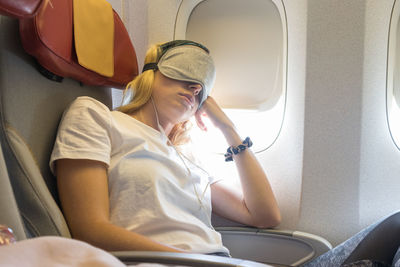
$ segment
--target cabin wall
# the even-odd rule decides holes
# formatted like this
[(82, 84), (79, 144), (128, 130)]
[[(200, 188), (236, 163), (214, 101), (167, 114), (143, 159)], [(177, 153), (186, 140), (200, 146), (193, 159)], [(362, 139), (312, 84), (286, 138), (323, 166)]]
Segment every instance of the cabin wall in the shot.
[(386, 118), (386, 72), (388, 32), (393, 1), (330, 1), (310, 0), (308, 4), (306, 88), (305, 104), (303, 182), (301, 213), (298, 229), (311, 232), (323, 236), (336, 245), (368, 225), (399, 209), (399, 161), (400, 153), (391, 139)]
[(326, 238), (332, 243), (336, 243), (344, 239), (358, 229), (359, 213), (359, 184), (361, 123), (363, 80), (363, 61), (365, 1), (361, 0), (349, 1), (309, 0), (307, 11), (307, 50), (304, 135), (303, 179), (301, 208), (300, 229), (318, 234)]
[(362, 124), (360, 170), (360, 179), (359, 188), (360, 192), (359, 199), (360, 226), (364, 226), (369, 224), (379, 218), (400, 209), (400, 152), (395, 145), (390, 135), (388, 128), (386, 109), (386, 85), (388, 33), (391, 13), (394, 1), (390, 0), (382, 1), (376, 1), (370, 0), (366, 2), (366, 13), (364, 63)]

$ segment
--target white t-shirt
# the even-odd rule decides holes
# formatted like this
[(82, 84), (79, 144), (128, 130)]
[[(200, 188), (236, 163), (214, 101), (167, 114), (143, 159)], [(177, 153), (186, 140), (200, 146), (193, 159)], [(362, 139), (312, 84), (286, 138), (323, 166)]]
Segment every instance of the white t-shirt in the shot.
[(213, 182), (207, 173), (185, 158), (180, 156), (172, 146), (167, 145), (167, 138), (158, 131), (126, 114), (118, 111), (110, 111), (105, 105), (90, 97), (78, 97), (64, 114), (61, 122), (50, 162), (51, 169), (54, 174), (54, 161), (64, 158), (97, 160), (108, 164), (108, 174), (111, 222), (126, 229), (146, 236), (159, 242), (197, 253), (229, 252), (222, 243), (220, 234), (213, 229), (210, 222), (211, 214), (211, 194), (209, 184)]

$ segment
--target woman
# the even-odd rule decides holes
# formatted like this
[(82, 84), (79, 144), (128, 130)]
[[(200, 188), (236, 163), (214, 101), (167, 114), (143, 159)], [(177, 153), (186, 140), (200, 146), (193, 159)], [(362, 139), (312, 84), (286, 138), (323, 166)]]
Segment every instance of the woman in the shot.
[[(249, 139), (243, 140), (238, 134), (233, 124), (209, 94), (214, 82), (215, 68), (207, 48), (195, 42), (180, 40), (154, 46), (147, 52), (143, 72), (127, 86), (124, 104), (118, 111), (111, 111), (101, 103), (89, 97), (81, 97), (74, 101), (63, 117), (50, 162), (51, 167), (57, 178), (59, 194), (63, 210), (73, 237), (110, 251), (133, 250), (187, 252), (228, 255), (229, 251), (223, 246), (220, 235), (211, 226), (211, 209), (217, 214), (244, 224), (261, 228), (278, 226), (280, 219), (280, 212), (274, 195), (265, 173), (250, 149), (251, 143)], [(187, 122), (193, 115), (201, 129), (207, 130), (202, 120), (203, 115), (207, 116), (222, 133), (231, 148), (224, 157), (235, 162), (240, 176), (243, 192), (234, 192), (209, 176), (207, 172), (187, 156), (180, 152), (178, 146), (187, 141)]]

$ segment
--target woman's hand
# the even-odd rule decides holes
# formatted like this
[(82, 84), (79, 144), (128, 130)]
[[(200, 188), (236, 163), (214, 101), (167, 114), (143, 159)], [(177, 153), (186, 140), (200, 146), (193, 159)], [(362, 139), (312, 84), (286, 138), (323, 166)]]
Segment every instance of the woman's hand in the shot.
[(222, 130), (222, 131), (226, 128), (234, 128), (234, 124), (232, 122), (226, 115), (213, 98), (209, 96), (205, 101), (200, 109), (196, 112), (195, 116), (197, 124), (201, 129), (206, 131), (208, 129), (207, 128), (203, 121), (202, 116), (206, 116), (210, 119), (214, 126)]
[(237, 132), (234, 124), (223, 111), (212, 97), (209, 96), (203, 104), (201, 108), (196, 112), (195, 116), (197, 124), (201, 130), (207, 131), (207, 128), (203, 120), (202, 116), (207, 116), (216, 128), (220, 130), (225, 137), (229, 145), (238, 146), (241, 142), (241, 138)]

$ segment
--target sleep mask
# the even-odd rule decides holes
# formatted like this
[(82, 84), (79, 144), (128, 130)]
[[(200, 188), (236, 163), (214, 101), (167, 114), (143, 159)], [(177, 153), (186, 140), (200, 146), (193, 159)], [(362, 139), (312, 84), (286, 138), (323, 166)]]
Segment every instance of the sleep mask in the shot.
[(158, 70), (165, 76), (172, 79), (196, 83), (201, 85), (202, 89), (199, 94), (199, 109), (207, 98), (211, 91), (215, 80), (215, 68), (213, 60), (209, 54), (209, 50), (204, 46), (196, 42), (185, 40), (176, 40), (174, 41), (168, 42), (160, 46), (161, 54), (158, 62), (150, 63), (144, 65), (143, 72), (149, 70)]

